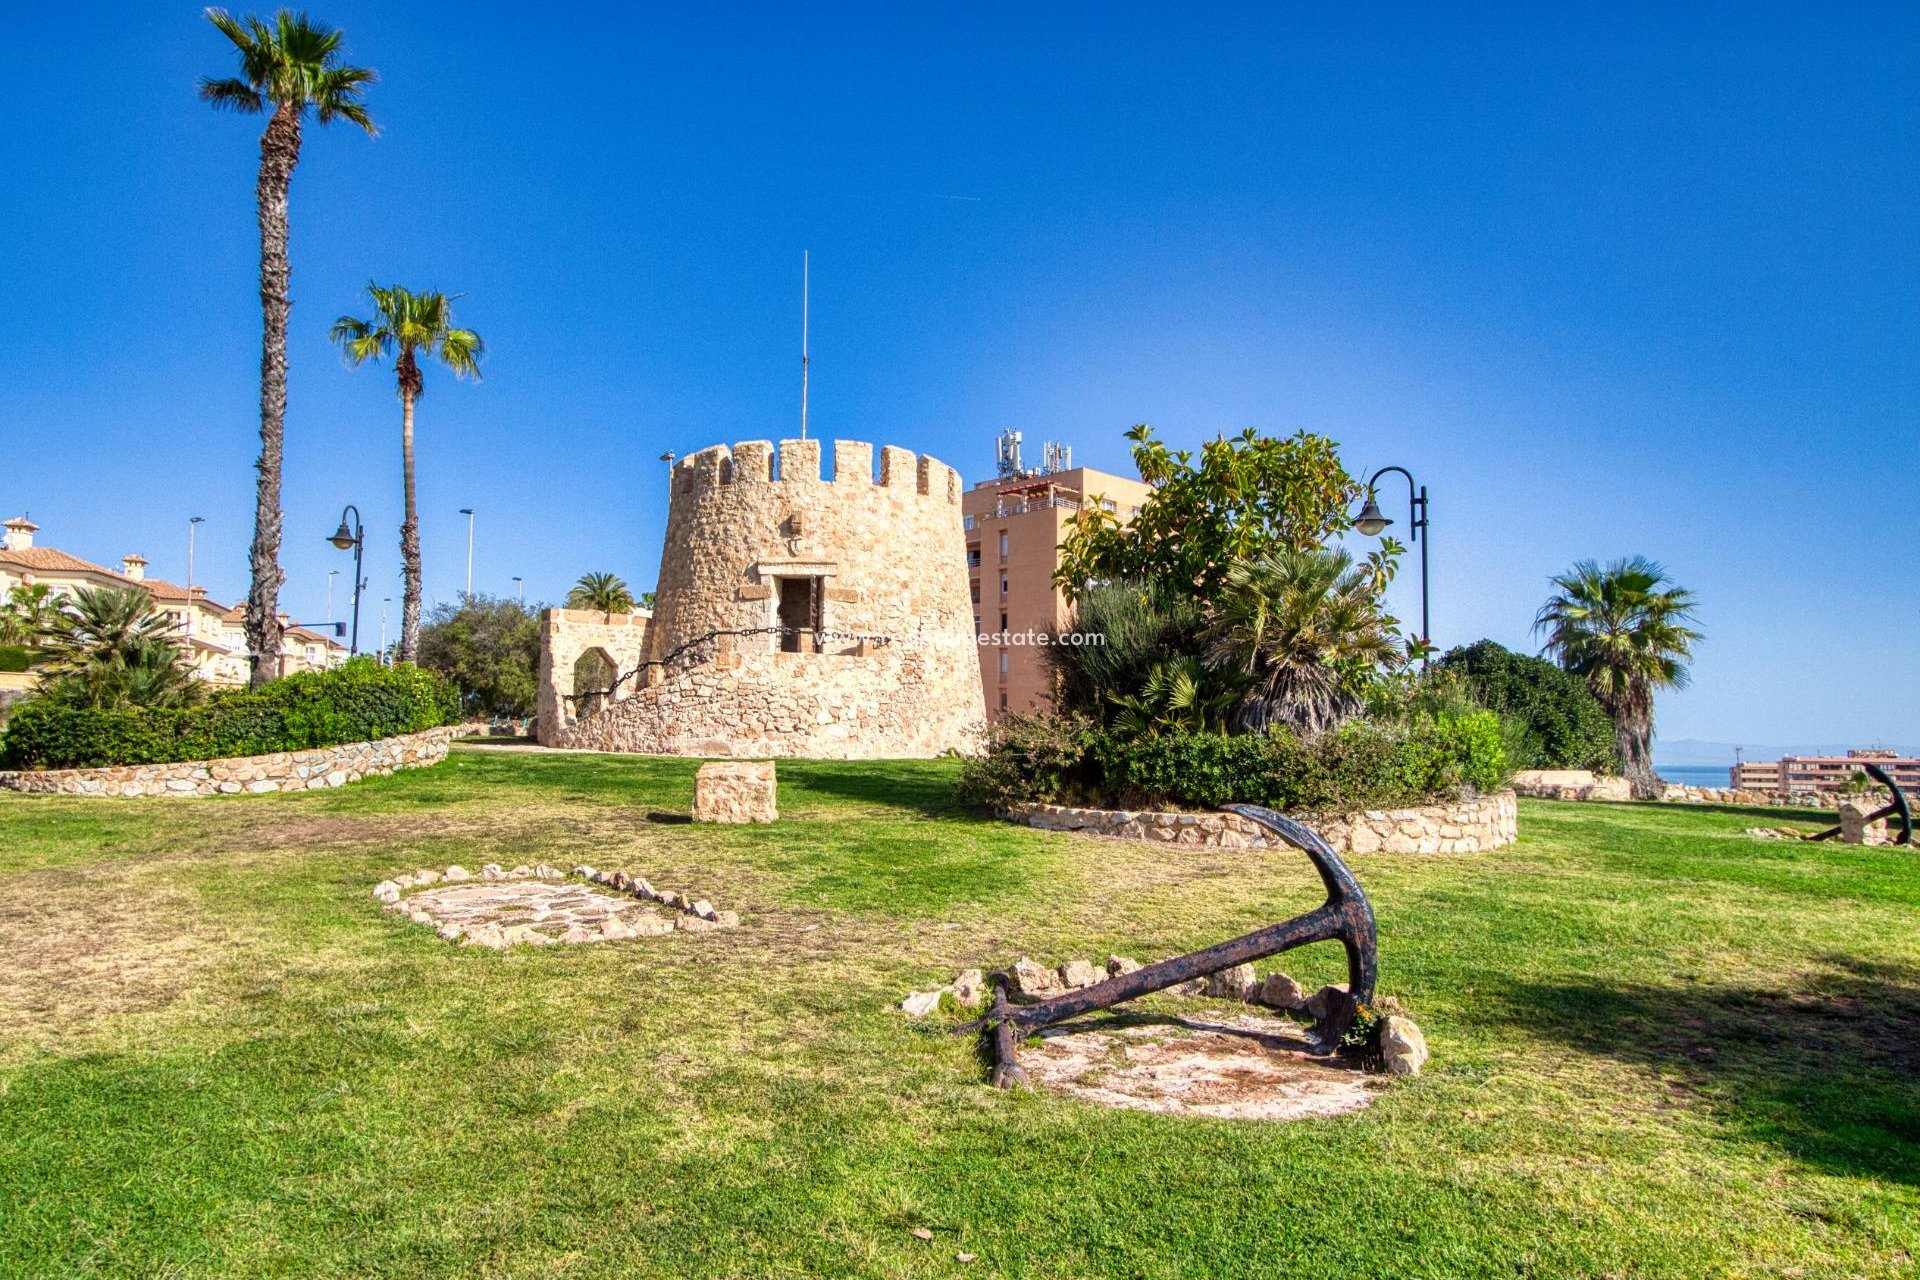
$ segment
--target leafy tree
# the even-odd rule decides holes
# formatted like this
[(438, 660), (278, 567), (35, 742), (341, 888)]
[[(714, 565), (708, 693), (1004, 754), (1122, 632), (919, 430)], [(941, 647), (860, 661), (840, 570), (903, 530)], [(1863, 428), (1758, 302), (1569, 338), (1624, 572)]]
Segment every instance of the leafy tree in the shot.
[(1433, 664), (1433, 675), (1460, 677), (1476, 701), (1520, 728), (1523, 762), (1534, 767), (1584, 769), (1613, 773), (1619, 769), (1613, 722), (1584, 681), (1543, 658), (1512, 652), (1490, 639), (1451, 650)]
[(8, 589), (5, 601), (0, 604), (0, 644), (23, 646), (37, 646), (48, 629), (57, 624), (60, 610), (59, 602), (46, 583), (19, 584)]
[(634, 597), (624, 580), (612, 573), (591, 572), (581, 576), (566, 598), (566, 608), (601, 611), (610, 620), (612, 613), (630, 613), (637, 607)]
[(1689, 627), (1697, 601), (1692, 592), (1671, 582), (1661, 564), (1635, 555), (1602, 565), (1590, 560), (1578, 561), (1569, 573), (1550, 579), (1557, 591), (1540, 610), (1533, 626), (1547, 635), (1546, 647), (1567, 670), (1583, 678), (1613, 719), (1623, 775), (1630, 780), (1635, 798), (1656, 799), (1661, 786), (1650, 761), (1655, 691), (1664, 688), (1684, 688), (1690, 679), (1687, 662), (1701, 634)]
[(1240, 672), (1250, 684), (1235, 715), (1237, 727), (1258, 731), (1281, 723), (1307, 733), (1333, 727), (1364, 709), (1366, 692), (1377, 670), (1406, 660), (1395, 621), (1381, 610), (1376, 577), (1343, 550), (1281, 550), (1229, 566), (1211, 614), (1208, 656), (1215, 666)]
[(537, 704), (537, 674), (540, 640), (537, 612), (512, 599), (478, 595), (435, 607), (421, 632), (418, 664), (445, 677), (458, 688), (464, 709), (469, 713), (523, 717), (534, 714)]
[[(1190, 450), (1169, 450), (1144, 423), (1127, 432), (1138, 473), (1154, 490), (1129, 523), (1089, 502), (1069, 520), (1056, 581), (1076, 596), (1097, 582), (1119, 580), (1148, 581), (1204, 601), (1224, 584), (1231, 566), (1280, 552), (1311, 550), (1351, 526), (1350, 511), (1362, 488), (1343, 468), (1333, 441), (1304, 431), (1287, 438), (1264, 436), (1250, 428), (1233, 438), (1219, 437), (1202, 445), (1197, 461)], [(1366, 561), (1381, 586), (1390, 578), (1400, 545), (1385, 539)]]
[(398, 661), (412, 663), (418, 656), (421, 615), (421, 560), (415, 478), (414, 437), (415, 405), (424, 388), (420, 357), (436, 358), (460, 377), (479, 378), (478, 362), (484, 345), (477, 333), (452, 326), (451, 297), (431, 290), (416, 293), (398, 285), (383, 287), (370, 282), (366, 289), (375, 311), (371, 321), (343, 315), (333, 324), (331, 335), (353, 365), (392, 356), (402, 408), (402, 439), (404, 514), (401, 535), (404, 587), (400, 635), (396, 651)]
[(269, 23), (256, 17), (236, 18), (216, 7), (205, 12), (210, 23), (232, 43), (239, 56), (241, 75), (231, 78), (203, 77), (198, 95), (217, 109), (270, 116), (261, 138), (256, 200), (261, 247), (259, 273), (263, 323), (260, 407), (261, 450), (257, 465), (256, 515), (251, 554), (251, 580), (244, 624), (251, 655), (251, 679), (255, 687), (279, 675), (283, 631), (278, 614), (278, 592), (284, 578), (278, 559), (281, 536), (281, 483), (287, 389), (287, 329), (290, 312), (289, 197), (291, 179), (301, 153), (303, 120), (310, 110), (321, 125), (343, 120), (373, 134), (376, 129), (362, 102), (365, 89), (377, 79), (372, 70), (342, 64), (342, 33), (284, 9)]
[(81, 588), (63, 602), (56, 622), (45, 632), (46, 668), (41, 695), (53, 702), (92, 709), (113, 709), (126, 706), (184, 706), (201, 700), (205, 687), (193, 676), (170, 619), (154, 610), (151, 595), (143, 589)]

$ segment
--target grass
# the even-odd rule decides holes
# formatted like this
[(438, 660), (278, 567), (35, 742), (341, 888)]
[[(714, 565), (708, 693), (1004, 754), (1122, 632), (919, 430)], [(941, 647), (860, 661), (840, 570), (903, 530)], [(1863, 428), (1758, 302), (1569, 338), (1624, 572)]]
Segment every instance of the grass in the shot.
[[(1741, 811), (1523, 802), (1521, 844), (1488, 856), (1353, 858), (1382, 924), (1382, 989), (1406, 1002), (1436, 1053), (1430, 1069), (1351, 1117), (1285, 1124), (1190, 1120), (986, 1089), (969, 1042), (910, 1025), (889, 1004), (966, 966), (1122, 952), (1150, 959), (1218, 940), (1311, 906), (1316, 882), (1297, 854), (1196, 854), (1011, 828), (951, 808), (947, 763), (780, 764), (782, 822), (762, 829), (692, 827), (648, 818), (690, 806), (693, 761), (458, 752), (442, 767), (313, 795), (147, 802), (0, 797), (0, 1276), (281, 1276), (1872, 1276), (1910, 1273), (1920, 1236), (1920, 865), (1911, 852), (1755, 840)], [(744, 912), (735, 932), (501, 954), (454, 946), (380, 912), (370, 885), (415, 866), (540, 860), (622, 865)], [(1286, 962), (1308, 984), (1340, 977), (1338, 948), (1312, 947)]]

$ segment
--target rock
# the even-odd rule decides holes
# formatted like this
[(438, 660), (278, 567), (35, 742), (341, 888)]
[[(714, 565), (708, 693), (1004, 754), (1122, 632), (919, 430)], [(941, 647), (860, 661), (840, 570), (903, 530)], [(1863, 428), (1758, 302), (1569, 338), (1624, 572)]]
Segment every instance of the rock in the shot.
[(611, 885), (615, 873), (605, 870), (594, 870), (589, 877), (593, 882), (603, 885)]
[(1115, 955), (1110, 955), (1106, 963), (1106, 971), (1111, 976), (1117, 976), (1133, 972), (1142, 967), (1140, 963), (1132, 958)]
[(413, 924), (432, 926), (436, 924), (435, 918), (429, 913), (423, 910), (415, 910), (410, 913), (409, 918)]
[(714, 920), (715, 925), (722, 928), (731, 928), (738, 927), (740, 923), (740, 916), (736, 911), (724, 910), (716, 913)]
[(481, 870), (480, 875), (483, 880), (490, 881), (498, 881), (506, 878), (506, 872), (497, 864), (486, 864)]
[[(674, 924), (673, 920), (652, 914), (648, 914), (634, 917), (627, 922), (637, 936), (658, 936), (673, 932)], [(715, 927), (721, 926), (717, 922)]]
[(632, 884), (632, 878), (625, 869), (615, 869), (606, 882), (610, 887), (623, 892), (629, 889)]
[(1060, 965), (1058, 971), (1062, 984), (1069, 989), (1081, 989), (1095, 985), (1104, 980), (1105, 975), (1086, 960), (1075, 959)]
[(437, 932), (439, 937), (449, 942), (456, 941), (462, 936), (463, 930), (458, 924), (448, 923), (440, 926)]
[(943, 992), (939, 990), (922, 992), (913, 992), (901, 1002), (900, 1009), (910, 1017), (925, 1018), (937, 1010)]
[(630, 892), (637, 897), (652, 900), (658, 897), (657, 891), (645, 878), (635, 876), (630, 887)]
[(413, 876), (415, 884), (423, 887), (437, 883), (443, 878), (439, 871), (431, 869), (422, 869), (415, 872)]
[(497, 925), (487, 924), (479, 927), (467, 933), (462, 940), (462, 945), (483, 947), (498, 950), (506, 950), (511, 944), (504, 933)]
[(1268, 975), (1261, 983), (1256, 998), (1260, 1004), (1273, 1008), (1288, 1011), (1296, 1011), (1302, 1009), (1308, 1001), (1303, 987), (1287, 974), (1277, 971)]
[(1208, 976), (1205, 981), (1203, 992), (1207, 996), (1244, 1001), (1251, 1000), (1258, 985), (1258, 980), (1251, 964), (1242, 964)]
[(730, 823), (771, 823), (777, 819), (776, 776), (774, 763), (710, 762), (700, 766), (696, 775), (692, 817), (697, 822)]
[(701, 899), (692, 903), (688, 909), (696, 916), (710, 921), (717, 918), (717, 914), (711, 903), (705, 899)]
[(610, 917), (602, 923), (600, 931), (604, 938), (610, 940), (618, 940), (631, 938), (637, 936), (637, 931), (628, 924), (617, 917)]
[(1324, 985), (1303, 1003), (1304, 1011), (1316, 1021), (1324, 1019), (1327, 1015), (1329, 998), (1335, 993), (1345, 995), (1348, 991), (1348, 985), (1344, 983)]
[(1207, 985), (1206, 981), (1202, 979), (1192, 979), (1178, 984), (1168, 989), (1171, 994), (1183, 996), (1198, 997), (1205, 993)]
[(1877, 802), (1848, 800), (1840, 803), (1838, 809), (1841, 842), (1848, 845), (1881, 846), (1889, 843), (1887, 820), (1868, 821), (1869, 815), (1877, 811)]
[(971, 1009), (980, 1007), (984, 1001), (985, 989), (984, 972), (976, 967), (962, 971), (948, 988), (962, 1007)]
[(592, 880), (595, 875), (595, 869), (590, 866), (584, 865), (576, 865), (572, 870), (573, 876), (583, 879)]
[(394, 880), (383, 880), (376, 885), (373, 890), (373, 896), (379, 901), (390, 904), (398, 902), (402, 894), (401, 886)]
[(545, 863), (540, 863), (534, 869), (534, 876), (544, 882), (555, 882), (565, 879), (564, 874), (557, 868)]
[(396, 877), (393, 881), (403, 889), (408, 889), (416, 887), (417, 883), (415, 876), (410, 873)]
[(520, 864), (511, 869), (508, 873), (510, 878), (519, 879), (524, 879), (533, 877), (535, 873), (533, 868), (525, 864)]
[(1410, 1019), (1398, 1015), (1387, 1017), (1380, 1034), (1380, 1044), (1387, 1072), (1396, 1075), (1418, 1075), (1429, 1056), (1423, 1033)]
[(524, 924), (506, 929), (506, 935), (510, 944), (523, 944), (535, 946), (553, 945), (556, 939), (549, 935)]
[(603, 934), (597, 930), (590, 929), (586, 925), (575, 923), (561, 936), (560, 941), (565, 944), (581, 944), (595, 942), (603, 940)]
[(669, 890), (660, 892), (657, 899), (664, 905), (677, 909), (685, 905), (685, 899), (677, 892)]
[(461, 882), (471, 880), (473, 875), (463, 867), (456, 864), (447, 868), (441, 877), (447, 882)]
[(1035, 995), (1054, 993), (1062, 989), (1059, 975), (1052, 969), (1042, 966), (1028, 958), (1022, 956), (1009, 972), (1015, 988), (1020, 994)]
[(696, 916), (683, 914), (675, 919), (675, 926), (682, 931), (695, 933), (710, 931), (719, 927), (715, 922)]

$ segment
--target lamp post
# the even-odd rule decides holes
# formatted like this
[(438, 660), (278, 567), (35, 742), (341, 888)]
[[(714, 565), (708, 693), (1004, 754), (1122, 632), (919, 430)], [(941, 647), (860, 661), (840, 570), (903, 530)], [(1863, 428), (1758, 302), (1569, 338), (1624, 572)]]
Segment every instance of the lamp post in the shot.
[(391, 665), (387, 655), (387, 637), (388, 609), (391, 602), (391, 597), (383, 597), (382, 603), (381, 618), (380, 660), (383, 665)]
[(189, 543), (187, 555), (187, 579), (186, 583), (189, 612), (190, 614), (193, 595), (195, 550), (195, 537), (197, 525), (205, 521), (204, 517), (198, 515), (189, 517)]
[(1354, 520), (1354, 527), (1365, 536), (1377, 536), (1394, 522), (1382, 513), (1377, 503), (1375, 485), (1388, 472), (1400, 473), (1408, 482), (1412, 519), (1412, 538), (1420, 545), (1421, 619), (1420, 638), (1423, 650), (1422, 665), (1427, 666), (1425, 650), (1431, 647), (1429, 616), (1428, 557), (1428, 495), (1425, 485), (1417, 485), (1410, 472), (1398, 465), (1380, 468), (1367, 482), (1366, 502)]
[(519, 603), (524, 603), (524, 580), (521, 576), (516, 576), (511, 579), (516, 584), (517, 594), (517, 599)]
[(336, 569), (328, 570), (327, 579), (327, 621), (331, 623), (334, 619), (334, 581), (339, 571)]
[[(364, 544), (364, 530), (357, 507), (349, 503), (343, 510), (339, 527), (327, 540), (338, 550), (352, 550), (354, 554), (354, 568), (353, 607), (350, 656), (357, 656), (357, 641), (361, 590), (364, 585), (361, 569)], [(352, 526), (347, 522), (350, 514), (352, 518)], [(331, 592), (329, 613), (331, 616)]]
[(458, 510), (468, 518), (468, 529), (466, 575), (466, 596), (471, 599), (473, 588), (474, 515), (476, 511), (471, 508), (463, 508)]

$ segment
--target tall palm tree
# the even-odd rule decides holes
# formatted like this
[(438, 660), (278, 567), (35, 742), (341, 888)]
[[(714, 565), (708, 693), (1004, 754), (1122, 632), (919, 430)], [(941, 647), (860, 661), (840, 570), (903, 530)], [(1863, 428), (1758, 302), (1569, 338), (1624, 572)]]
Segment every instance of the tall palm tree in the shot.
[(322, 126), (342, 119), (372, 134), (377, 131), (362, 102), (362, 94), (377, 79), (373, 71), (341, 63), (342, 32), (283, 9), (269, 22), (256, 17), (235, 18), (222, 9), (209, 8), (205, 17), (238, 51), (241, 75), (230, 78), (202, 77), (198, 95), (216, 108), (251, 114), (271, 112), (261, 139), (256, 198), (260, 240), (260, 294), (263, 313), (260, 407), (261, 452), (257, 464), (256, 518), (251, 553), (251, 580), (244, 623), (251, 654), (251, 681), (256, 686), (279, 675), (282, 634), (277, 595), (285, 576), (279, 564), (282, 460), (287, 392), (287, 328), (290, 311), (289, 196), (291, 177), (300, 157), (303, 119), (310, 109)]
[(1687, 662), (1702, 633), (1689, 628), (1697, 601), (1691, 591), (1672, 584), (1661, 564), (1635, 555), (1602, 566), (1591, 560), (1578, 561), (1569, 573), (1550, 579), (1557, 591), (1538, 612), (1533, 629), (1547, 633), (1546, 648), (1565, 669), (1583, 677), (1613, 719), (1621, 763), (1637, 799), (1657, 799), (1661, 786), (1650, 760), (1655, 690), (1684, 688), (1689, 681)]
[(9, 589), (5, 601), (0, 603), (0, 644), (35, 646), (41, 642), (47, 629), (57, 621), (60, 606), (47, 583), (17, 585)]
[(1257, 731), (1279, 722), (1309, 733), (1332, 727), (1362, 710), (1365, 684), (1377, 668), (1406, 660), (1394, 622), (1380, 608), (1377, 576), (1339, 549), (1282, 550), (1230, 565), (1214, 603), (1207, 656), (1214, 666), (1239, 672), (1250, 684), (1234, 717), (1238, 728)]
[(613, 612), (630, 613), (635, 609), (635, 600), (626, 583), (617, 575), (610, 573), (586, 573), (578, 580), (567, 596), (566, 608), (600, 610), (609, 620)]
[(396, 655), (399, 661), (413, 663), (417, 659), (421, 610), (421, 560), (416, 497), (414, 442), (415, 405), (425, 386), (419, 358), (437, 358), (458, 376), (479, 379), (478, 361), (484, 344), (474, 331), (452, 327), (451, 297), (434, 291), (413, 292), (399, 285), (384, 287), (369, 282), (367, 293), (375, 309), (372, 320), (341, 316), (330, 332), (352, 365), (388, 356), (393, 357), (402, 412), (404, 514), (401, 536), (404, 582), (401, 632)]
[(142, 588), (79, 588), (62, 604), (57, 618), (43, 634), (48, 659), (44, 678), (48, 697), (89, 708), (109, 708), (134, 703), (140, 705), (178, 705), (197, 700), (202, 690), (191, 674), (173, 621), (154, 609), (152, 596)]

